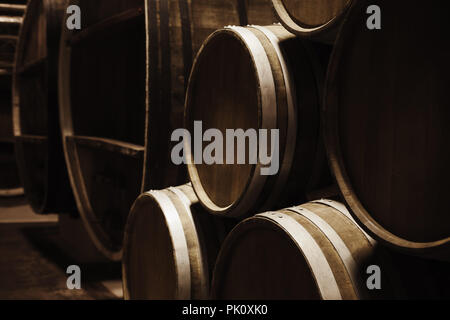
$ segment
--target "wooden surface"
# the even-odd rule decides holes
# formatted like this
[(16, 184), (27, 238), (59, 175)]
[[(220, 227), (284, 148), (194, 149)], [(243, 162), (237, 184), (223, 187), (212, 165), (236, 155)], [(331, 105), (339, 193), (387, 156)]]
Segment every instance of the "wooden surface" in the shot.
[(317, 1), (303, 0), (270, 0), (281, 23), (290, 31), (300, 36), (322, 41), (329, 43), (333, 43), (345, 15), (353, 0), (321, 0)]
[(61, 133), (59, 125), (59, 118), (57, 86), (59, 45), (61, 26), (67, 4), (67, 0), (31, 0), (28, 5), (17, 47), (18, 52), (14, 71), (13, 88), (13, 121), (19, 172), (24, 185), (26, 195), (35, 212), (40, 213), (59, 213), (76, 212), (75, 202), (69, 182), (62, 148)]
[(0, 7), (0, 197), (6, 197), (15, 196), (23, 194), (23, 189), (21, 185), (16, 163), (12, 122), (12, 99), (11, 95), (12, 71), (19, 29), (22, 22), (22, 18), (23, 10), (11, 10), (11, 5), (15, 3), (13, 1), (4, 3)]
[[(214, 272), (211, 294), (213, 299), (290, 299), (352, 300), (357, 299), (428, 299), (449, 297), (448, 285), (450, 280), (447, 273), (449, 263), (432, 262), (397, 254), (381, 247), (354, 222), (344, 205), (331, 200), (321, 200), (296, 207), (257, 215), (242, 222), (232, 231), (223, 244)], [(378, 265), (381, 271), (381, 290), (369, 290), (366, 284), (369, 275), (366, 271), (369, 265)]]
[(269, 23), (273, 22), (272, 13), (267, 8), (267, 3), (260, 0), (251, 0), (247, 8), (248, 18), (245, 9), (239, 14), (237, 0), (206, 1), (202, 0), (186, 1), (103, 0), (99, 1), (83, 0), (70, 2), (81, 6), (83, 30), (70, 32), (66, 30), (63, 35), (65, 43), (60, 62), (60, 98), (61, 120), (67, 164), (78, 206), (91, 236), (100, 250), (113, 260), (120, 260), (124, 225), (132, 204), (142, 190), (159, 189), (186, 182), (184, 167), (174, 167), (170, 157), (170, 135), (173, 130), (183, 126), (182, 119), (185, 87), (193, 56), (205, 37), (214, 30), (228, 24), (240, 24), (239, 16), (246, 23), (250, 21), (260, 22), (265, 15), (260, 16), (253, 11), (264, 12), (271, 17)]
[[(410, 253), (450, 259), (450, 216), (444, 200), (450, 191), (448, 182), (450, 175), (448, 164), (450, 160), (450, 131), (447, 121), (450, 117), (446, 83), (450, 68), (446, 31), (441, 24), (445, 16), (438, 4), (422, 6), (413, 1), (405, 10), (399, 3), (387, 1), (363, 2), (354, 6), (338, 38), (329, 71), (325, 109), (327, 144), (330, 162), (343, 196), (357, 219), (365, 226), (366, 230), (385, 243)], [(365, 11), (368, 4), (379, 4), (383, 9), (382, 30), (370, 31), (365, 26)], [(429, 27), (423, 28), (424, 22)], [(436, 32), (429, 33), (430, 28)]]
[[(261, 176), (262, 164), (250, 164), (248, 141), (245, 148), (246, 155), (245, 164), (238, 164), (237, 145), (234, 152), (234, 164), (194, 164), (193, 150), (187, 153), (192, 163), (188, 165), (190, 178), (202, 204), (212, 213), (236, 217), (242, 217), (258, 211), (303, 201), (306, 190), (317, 188), (326, 178), (325, 157), (321, 143), (319, 112), (324, 69), (328, 48), (323, 46), (314, 46), (302, 41), (279, 26), (267, 27), (234, 27), (217, 31), (206, 41), (197, 57), (191, 76), (186, 103), (185, 125), (194, 138), (194, 121), (202, 121), (203, 132), (211, 128), (220, 129), (224, 138), (223, 163), (227, 156), (226, 147), (226, 129), (266, 129), (269, 133), (273, 129), (279, 129), (279, 171), (273, 176)], [(203, 142), (202, 151), (210, 143)], [(323, 52), (324, 60), (318, 54)]]
[(175, 188), (171, 188), (161, 191), (151, 191), (140, 196), (132, 208), (127, 224), (124, 243), (123, 274), (124, 295), (126, 299), (185, 299), (206, 299), (209, 295), (210, 278), (217, 254), (228, 229), (227, 223), (220, 219), (208, 215), (200, 205), (191, 186), (186, 185)]

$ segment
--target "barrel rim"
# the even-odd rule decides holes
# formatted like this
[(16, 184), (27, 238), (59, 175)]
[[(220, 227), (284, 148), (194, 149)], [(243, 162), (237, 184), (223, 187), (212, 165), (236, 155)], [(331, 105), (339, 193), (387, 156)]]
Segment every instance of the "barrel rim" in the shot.
[(331, 19), (326, 23), (322, 25), (316, 27), (312, 27), (302, 26), (300, 21), (296, 21), (296, 20), (287, 10), (282, 0), (271, 0), (272, 7), (278, 19), (285, 28), (291, 32), (299, 36), (312, 39), (318, 39), (324, 42), (329, 43), (333, 43), (336, 37), (337, 33), (337, 29), (344, 18), (351, 5), (354, 0), (349, 0), (346, 6), (342, 10), (340, 14)]
[(323, 130), (329, 164), (339, 188), (340, 193), (348, 210), (359, 225), (371, 236), (394, 249), (415, 255), (432, 257), (438, 259), (450, 260), (450, 237), (439, 240), (427, 242), (420, 242), (408, 240), (398, 236), (390, 232), (378, 223), (359, 200), (354, 190), (343, 159), (340, 143), (338, 111), (339, 113), (339, 105), (337, 83), (336, 79), (341, 72), (338, 63), (343, 55), (348, 43), (351, 43), (351, 37), (347, 31), (351, 25), (353, 15), (363, 8), (366, 1), (356, 1), (351, 6), (336, 40), (335, 46), (330, 59), (324, 91), (323, 106), (322, 112), (324, 125)]

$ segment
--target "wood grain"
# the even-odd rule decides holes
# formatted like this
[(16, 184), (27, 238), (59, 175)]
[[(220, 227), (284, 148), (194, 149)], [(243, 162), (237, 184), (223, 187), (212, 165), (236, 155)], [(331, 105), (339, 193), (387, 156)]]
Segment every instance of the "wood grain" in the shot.
[[(450, 69), (444, 31), (440, 24), (444, 18), (442, 11), (433, 6), (418, 7), (414, 2), (405, 10), (397, 3), (382, 1), (374, 3), (383, 7), (383, 28), (374, 32), (370, 31), (365, 26), (364, 11), (369, 2), (364, 1), (354, 6), (342, 30), (330, 65), (325, 108), (327, 146), (331, 165), (343, 195), (352, 212), (368, 231), (381, 241), (412, 254), (429, 255), (445, 259), (450, 259), (450, 216), (443, 201), (450, 190), (447, 181), (450, 177), (450, 171), (447, 164), (450, 159), (449, 145), (450, 133), (446, 121), (450, 116), (447, 98), (446, 80)], [(427, 21), (436, 32), (430, 33), (417, 23), (418, 19)]]

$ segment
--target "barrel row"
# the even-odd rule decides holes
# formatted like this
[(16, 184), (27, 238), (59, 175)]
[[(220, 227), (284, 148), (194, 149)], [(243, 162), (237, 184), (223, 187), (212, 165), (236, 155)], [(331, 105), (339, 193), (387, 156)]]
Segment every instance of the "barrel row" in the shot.
[[(450, 260), (450, 215), (443, 199), (447, 193), (450, 174), (447, 164), (450, 154), (447, 147), (450, 132), (446, 122), (450, 117), (446, 96), (445, 84), (450, 65), (446, 56), (449, 52), (440, 39), (445, 37), (445, 29), (440, 25), (444, 14), (434, 6), (411, 5), (405, 14), (399, 4), (386, 1), (371, 2), (362, 0), (351, 3), (330, 55), (330, 47), (316, 44), (288, 32), (280, 26), (229, 27), (215, 32), (205, 41), (195, 61), (188, 86), (185, 110), (185, 127), (194, 138), (201, 120), (203, 132), (216, 127), (225, 138), (227, 129), (279, 130), (278, 150), (268, 165), (259, 160), (256, 164), (239, 164), (235, 150), (231, 149), (234, 165), (226, 165), (216, 161), (212, 165), (199, 162), (195, 145), (187, 150), (189, 177), (202, 205), (212, 214), (243, 219), (257, 212), (278, 209), (304, 202), (313, 195), (312, 201), (334, 180), (338, 187), (339, 193), (352, 215), (365, 231), (383, 244), (405, 253), (435, 259)], [(370, 30), (367, 21), (378, 18), (367, 13), (370, 5), (383, 8), (382, 29)], [(417, 24), (424, 14), (435, 32), (431, 35)], [(265, 165), (280, 167), (274, 175), (263, 175), (262, 169)], [(208, 139), (200, 147), (205, 152), (217, 144)], [(228, 160), (230, 150), (217, 151)], [(416, 39), (421, 39), (423, 45), (417, 48)], [(329, 168), (334, 179), (327, 178)], [(427, 61), (423, 65), (414, 61)], [(321, 146), (323, 141), (326, 153)]]
[[(60, 145), (62, 140), (70, 179), (78, 209), (83, 217), (90, 235), (101, 251), (114, 260), (119, 258), (125, 223), (131, 204), (139, 193), (150, 188), (162, 188), (187, 181), (184, 168), (174, 166), (170, 158), (171, 144), (166, 144), (173, 129), (183, 126), (184, 97), (194, 57), (207, 36), (217, 29), (227, 25), (267, 25), (276, 21), (268, 2), (260, 0), (248, 0), (218, 1), (213, 4), (206, 1), (114, 1), (42, 1), (31, 1), (22, 32), (14, 84), (14, 124), (19, 168), (29, 202), (37, 213), (62, 212), (75, 212)], [(61, 20), (65, 18), (63, 9), (72, 4), (81, 6), (83, 29), (71, 31), (63, 27), (62, 55), (58, 57)], [(317, 120), (313, 120), (310, 128), (305, 129), (306, 135), (317, 136)], [(311, 158), (317, 158), (314, 143), (304, 148)], [(284, 164), (285, 174), (276, 185), (286, 182), (289, 171)], [(288, 135), (292, 137), (304, 131), (296, 132), (291, 122)], [(283, 163), (292, 162), (292, 149)], [(4, 10), (15, 11), (19, 5), (10, 5)], [(289, 113), (295, 112), (292, 100), (289, 104)], [(116, 48), (116, 43), (121, 43), (122, 52)], [(298, 184), (291, 181), (291, 191)], [(55, 83), (59, 73), (59, 90)], [(305, 176), (300, 185), (310, 178)], [(271, 181), (265, 192), (270, 192)]]
[(25, 9), (24, 1), (3, 1), (0, 4), (0, 197), (8, 197), (22, 195), (24, 191), (21, 184), (17, 167), (12, 122), (12, 99), (11, 95), (12, 85), (12, 75), (14, 60), (18, 38), (19, 30), (23, 20), (23, 16)]
[(232, 220), (212, 216), (201, 207), (191, 185), (184, 185), (176, 188), (148, 192), (140, 196), (132, 208), (126, 228), (123, 264), (124, 293), (126, 299), (242, 299), (246, 300), (285, 299), (343, 300), (370, 299), (432, 299), (449, 297), (448, 264), (406, 256), (381, 246), (358, 226), (342, 203), (331, 200), (319, 200), (290, 208), (258, 214), (237, 224)]
[[(90, 235), (103, 253), (113, 260), (121, 259), (124, 229), (130, 207), (140, 193), (149, 189), (161, 189), (186, 182), (188, 175), (201, 205), (211, 214), (242, 219), (255, 213), (279, 209), (307, 201), (315, 191), (332, 183), (326, 156), (341, 196), (351, 214), (366, 232), (383, 244), (407, 253), (445, 260), (449, 259), (448, 215), (442, 197), (448, 189), (446, 109), (443, 82), (448, 70), (445, 48), (439, 45), (446, 37), (440, 23), (443, 14), (433, 6), (411, 5), (407, 11), (413, 19), (407, 19), (399, 4), (376, 1), (383, 10), (383, 29), (369, 31), (366, 25), (368, 1), (336, 1), (331, 5), (323, 1), (312, 7), (304, 1), (272, 1), (277, 16), (285, 28), (270, 24), (277, 20), (265, 1), (143, 1), (80, 1), (68, 2), (82, 7), (83, 30), (63, 30), (59, 66), (59, 108), (65, 157), (77, 205)], [(279, 171), (272, 176), (262, 176), (263, 165), (199, 165), (188, 162), (187, 170), (172, 163), (170, 135), (174, 129), (184, 127), (194, 134), (194, 121), (202, 121), (204, 130), (216, 127), (223, 132), (228, 128), (279, 130)], [(424, 13), (435, 31), (432, 35), (414, 22), (423, 20)], [(44, 132), (29, 135), (50, 139), (44, 119), (42, 127)], [(309, 41), (304, 38), (322, 41), (335, 47)], [(417, 38), (426, 44), (417, 48)], [(40, 176), (35, 181), (51, 181)], [(45, 61), (45, 53), (37, 61)]]

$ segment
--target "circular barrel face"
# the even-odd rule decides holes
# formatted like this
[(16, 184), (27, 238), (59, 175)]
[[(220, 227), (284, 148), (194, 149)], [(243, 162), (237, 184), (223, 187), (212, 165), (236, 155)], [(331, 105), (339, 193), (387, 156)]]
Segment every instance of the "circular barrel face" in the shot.
[[(243, 42), (230, 32), (223, 32), (214, 36), (207, 41), (198, 56), (191, 77), (186, 108), (186, 126), (190, 132), (192, 141), (201, 141), (200, 161), (204, 164), (197, 164), (195, 157), (195, 149), (191, 150), (196, 164), (190, 167), (191, 179), (196, 180), (193, 184), (201, 185), (209, 198), (216, 206), (223, 208), (230, 206), (238, 200), (244, 191), (248, 184), (254, 169), (254, 165), (249, 163), (248, 148), (248, 138), (245, 143), (245, 150), (239, 149), (234, 137), (229, 138), (226, 131), (241, 129), (245, 131), (252, 129), (258, 131), (259, 125), (259, 96), (258, 81), (253, 64), (253, 58)], [(211, 153), (219, 159), (224, 164), (206, 164), (202, 153), (212, 141), (203, 141), (202, 136), (209, 129), (215, 129), (220, 131), (223, 141), (215, 141), (223, 153), (218, 155), (219, 149)], [(197, 136), (195, 132), (195, 122), (201, 122), (202, 130)], [(245, 164), (238, 164), (238, 156), (245, 152)], [(225, 164), (228, 157), (233, 161), (229, 164)], [(234, 146), (229, 149), (227, 153), (227, 145)]]
[(284, 6), (291, 17), (295, 21), (301, 26), (308, 28), (316, 28), (328, 23), (343, 13), (348, 6), (351, 0), (317, 0), (313, 1), (309, 0), (281, 0)]
[(256, 299), (320, 299), (320, 293), (306, 260), (295, 243), (286, 232), (277, 226), (263, 220), (255, 220), (239, 226), (233, 233), (239, 232), (238, 236), (226, 239), (226, 254), (222, 255), (216, 266), (213, 283), (213, 299), (241, 299), (245, 300)]
[(226, 225), (206, 214), (199, 204), (191, 185), (184, 185), (176, 188), (170, 188), (160, 191), (151, 191), (140, 196), (133, 206), (127, 223), (124, 241), (123, 274), (124, 284), (124, 295), (126, 299), (206, 299), (209, 293), (210, 269), (214, 264), (223, 238), (220, 237), (221, 231)]
[[(402, 247), (418, 248), (410, 242), (448, 242), (450, 234), (450, 215), (445, 200), (450, 191), (450, 148), (450, 107), (448, 101), (448, 79), (450, 72), (450, 50), (448, 33), (441, 23), (447, 19), (447, 12), (441, 8), (446, 2), (440, 1), (427, 4), (417, 1), (410, 1), (407, 6), (397, 1), (361, 1), (350, 12), (337, 41), (329, 72), (325, 109), (327, 145), (332, 167), (346, 201), (356, 216), (369, 230), (380, 238)], [(381, 29), (368, 29), (377, 18), (376, 14), (371, 17), (366, 12), (369, 5), (377, 5), (381, 12)]]
[(175, 259), (172, 255), (167, 253), (174, 252), (173, 242), (169, 231), (165, 217), (156, 201), (148, 201), (140, 207), (139, 212), (133, 218), (128, 240), (126, 245), (128, 249), (125, 262), (127, 267), (126, 276), (125, 274), (130, 299), (173, 299), (177, 293), (177, 283)]

